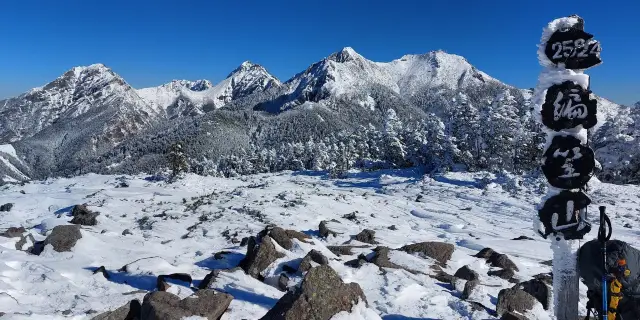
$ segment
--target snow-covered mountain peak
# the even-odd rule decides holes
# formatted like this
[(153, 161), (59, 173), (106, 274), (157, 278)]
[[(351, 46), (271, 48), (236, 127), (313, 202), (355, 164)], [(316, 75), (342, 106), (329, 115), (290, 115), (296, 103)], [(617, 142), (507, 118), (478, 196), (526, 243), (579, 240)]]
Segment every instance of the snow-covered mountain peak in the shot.
[(360, 59), (364, 59), (364, 57), (359, 54), (351, 47), (346, 47), (341, 50), (341, 51), (334, 53), (328, 57), (328, 59), (337, 62), (342, 63), (350, 61), (352, 61)]

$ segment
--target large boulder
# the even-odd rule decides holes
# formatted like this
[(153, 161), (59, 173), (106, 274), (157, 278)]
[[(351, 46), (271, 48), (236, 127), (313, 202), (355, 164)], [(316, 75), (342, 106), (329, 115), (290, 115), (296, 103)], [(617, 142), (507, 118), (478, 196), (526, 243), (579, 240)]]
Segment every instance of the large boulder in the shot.
[(484, 248), (475, 255), (473, 256), (475, 257), (484, 259), (490, 264), (494, 267), (505, 269), (511, 269), (509, 270), (519, 271), (517, 266), (507, 255), (497, 252), (490, 248)]
[(495, 276), (500, 278), (503, 279), (508, 280), (512, 279), (515, 275), (515, 271), (511, 269), (498, 269), (500, 270), (496, 270), (488, 271), (487, 275), (491, 276)]
[(329, 262), (327, 257), (326, 257), (320, 252), (314, 249), (307, 253), (307, 254), (303, 259), (298, 269), (298, 271), (303, 272), (310, 270), (313, 266), (312, 262), (313, 262), (319, 265), (328, 265)]
[(247, 254), (241, 261), (239, 265), (247, 274), (255, 278), (261, 277), (261, 272), (278, 259), (284, 257), (285, 255), (277, 251), (270, 236), (266, 235), (262, 238), (262, 242), (258, 244), (255, 237), (250, 237), (247, 246)]
[(98, 315), (92, 318), (92, 320), (136, 320), (140, 318), (141, 304), (139, 300), (134, 300), (113, 311), (109, 311)]
[(356, 283), (345, 284), (335, 271), (330, 267), (326, 265), (312, 268), (305, 276), (300, 286), (286, 293), (266, 315), (261, 318), (263, 320), (328, 320), (338, 313), (343, 311), (350, 312), (353, 306), (360, 301), (367, 303), (366, 298), (360, 286)]
[(476, 279), (475, 280), (467, 281), (465, 284), (463, 291), (461, 295), (461, 298), (465, 300), (469, 298), (472, 294), (475, 289), (480, 285), (480, 281)]
[(534, 307), (537, 302), (535, 297), (524, 291), (517, 288), (510, 288), (501, 290), (498, 295), (498, 301), (496, 305), (496, 312), (498, 316), (501, 316), (508, 312), (513, 312), (524, 313), (530, 310)]
[(198, 290), (198, 291), (191, 296), (182, 300), (177, 296), (169, 292), (159, 291), (151, 292), (145, 296), (141, 308), (141, 319), (148, 320), (180, 320), (185, 317), (195, 316), (204, 317), (208, 319), (219, 319), (224, 313), (233, 299), (231, 295), (207, 289)]
[(19, 237), (23, 236), (21, 235), (26, 232), (26, 229), (23, 227), (9, 227), (8, 229), (0, 233), (0, 236), (10, 238)]
[(260, 233), (260, 237), (269, 236), (285, 249), (290, 250), (293, 246), (293, 239), (295, 239), (304, 242), (312, 237), (300, 232), (293, 230), (286, 230), (282, 228), (273, 226), (269, 226), (264, 230)]
[(44, 240), (44, 245), (52, 244), (54, 250), (58, 252), (65, 252), (70, 251), (74, 247), (78, 240), (82, 238), (79, 226), (75, 225), (61, 225), (54, 227), (50, 235)]
[(442, 264), (446, 264), (450, 260), (454, 250), (455, 249), (453, 244), (438, 242), (424, 242), (415, 244), (405, 245), (399, 249), (411, 254), (417, 253), (434, 259)]
[(358, 234), (354, 236), (354, 239), (360, 242), (371, 244), (378, 244), (378, 243), (375, 239), (375, 231), (369, 229), (365, 229)]
[(91, 226), (97, 225), (97, 217), (100, 213), (90, 211), (85, 205), (77, 205), (73, 207), (72, 212), (73, 219), (69, 223), (80, 225)]

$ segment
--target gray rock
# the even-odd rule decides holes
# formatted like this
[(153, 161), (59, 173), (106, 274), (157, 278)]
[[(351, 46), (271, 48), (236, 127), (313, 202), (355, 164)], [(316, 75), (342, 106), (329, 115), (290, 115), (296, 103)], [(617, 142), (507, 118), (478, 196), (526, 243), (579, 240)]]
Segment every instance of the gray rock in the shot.
[(510, 269), (499, 269), (501, 270), (488, 271), (487, 275), (488, 274), (490, 276), (494, 276), (507, 280), (512, 279), (515, 275), (515, 271), (514, 271)]
[(326, 257), (320, 252), (314, 249), (307, 253), (307, 254), (303, 259), (298, 269), (298, 271), (302, 272), (306, 272), (312, 268), (312, 261), (320, 265), (328, 265), (329, 262), (327, 257)]
[(10, 212), (14, 205), (13, 203), (7, 203), (3, 205), (0, 205), (0, 212)]
[(113, 311), (109, 311), (98, 315), (92, 318), (92, 320), (136, 320), (140, 319), (141, 307), (140, 301), (136, 299), (137, 300), (133, 300), (119, 308)]
[(305, 242), (312, 237), (298, 231), (290, 230), (286, 230), (282, 228), (278, 227), (268, 227), (260, 233), (260, 237), (264, 237), (265, 235), (269, 236), (281, 246), (285, 249), (290, 250), (293, 246), (293, 238), (303, 242)]
[(338, 313), (344, 311), (350, 312), (353, 306), (360, 301), (367, 303), (366, 297), (358, 284), (354, 283), (345, 284), (335, 271), (330, 266), (319, 266), (310, 270), (305, 276), (300, 287), (286, 293), (267, 314), (260, 319), (265, 320), (328, 320)]
[(511, 240), (517, 241), (524, 240), (534, 240), (534, 239), (527, 236), (523, 236), (525, 235), (518, 237)]
[(384, 268), (403, 269), (403, 267), (394, 263), (390, 261), (389, 254), (391, 250), (389, 247), (380, 246), (374, 249), (375, 253), (370, 262), (374, 264), (379, 267)]
[(352, 250), (353, 246), (327, 246), (327, 249), (333, 253), (338, 256), (345, 255), (351, 255), (353, 254)]
[(16, 250), (25, 251), (30, 251), (33, 249), (34, 245), (36, 242), (32, 234), (25, 234), (27, 235), (22, 235), (20, 240), (17, 242), (15, 246)]
[(513, 287), (515, 289), (519, 289), (530, 294), (537, 300), (540, 302), (545, 310), (548, 310), (550, 305), (552, 294), (552, 290), (544, 281), (536, 279), (532, 279), (518, 284)]
[(129, 229), (125, 229), (122, 233), (123, 236), (129, 235), (133, 235), (133, 234)]
[(88, 226), (93, 226), (97, 225), (97, 217), (100, 213), (90, 211), (85, 205), (76, 205), (72, 210), (72, 214), (73, 218), (69, 223)]
[(375, 231), (369, 229), (365, 229), (356, 235), (354, 237), (355, 240), (365, 243), (374, 244), (378, 244), (378, 243), (375, 239)]
[(486, 260), (490, 258), (491, 256), (495, 254), (495, 252), (493, 249), (489, 248), (484, 248), (475, 255), (473, 257), (485, 259)]
[(524, 313), (529, 310), (533, 308), (537, 302), (535, 297), (524, 291), (516, 288), (512, 288), (510, 289), (504, 289), (499, 292), (498, 297), (498, 301), (496, 305), (496, 311), (498, 316), (501, 316), (510, 311), (515, 311), (520, 313)]
[(418, 253), (434, 259), (443, 264), (445, 264), (450, 260), (454, 250), (455, 249), (453, 244), (437, 242), (422, 242), (403, 246), (400, 250), (404, 251), (411, 254)]
[(468, 281), (466, 282), (462, 293), (461, 298), (465, 300), (469, 298), (475, 289), (480, 285), (480, 281), (476, 279), (474, 280)]
[(488, 262), (493, 266), (499, 268), (506, 269), (510, 269), (515, 271), (519, 271), (518, 267), (516, 265), (507, 255), (503, 254), (495, 253), (488, 260)]
[(397, 227), (394, 225), (392, 225), (388, 227), (389, 230), (393, 230), (393, 231), (397, 230)]
[(287, 291), (288, 289), (289, 278), (285, 272), (281, 273), (278, 279), (278, 288), (282, 291)]
[(321, 221), (319, 225), (319, 233), (321, 237), (326, 238), (330, 235), (337, 236), (337, 233), (331, 230), (327, 227), (327, 222), (325, 221)]
[(470, 281), (477, 280), (479, 279), (479, 275), (476, 271), (472, 270), (467, 266), (465, 265), (457, 270), (453, 277), (456, 277), (465, 280)]
[(65, 252), (70, 251), (74, 247), (78, 240), (82, 238), (79, 226), (75, 225), (60, 225), (55, 227), (54, 227), (51, 233), (45, 240), (43, 245), (51, 244), (54, 250), (58, 252)]
[(366, 264), (368, 261), (364, 258), (360, 256), (357, 259), (351, 260), (344, 263), (344, 265), (354, 268), (359, 268)]
[(277, 252), (271, 238), (267, 235), (262, 238), (262, 242), (259, 244), (256, 243), (255, 237), (251, 237), (248, 242), (247, 249), (247, 253), (244, 259), (240, 263), (239, 265), (246, 273), (255, 278), (259, 278), (260, 275), (267, 267), (278, 259), (284, 257), (284, 254)]
[(213, 290), (204, 289), (198, 291), (193, 295), (182, 300), (177, 296), (168, 292), (158, 291), (147, 294), (144, 298), (141, 308), (141, 319), (148, 320), (180, 320), (185, 317), (194, 316), (205, 317), (209, 319), (219, 319), (227, 309), (233, 298), (231, 295)]
[(249, 237), (245, 237), (241, 239), (240, 246), (243, 247), (247, 245), (249, 240)]
[(207, 274), (203, 280), (199, 283), (198, 288), (201, 289), (208, 289), (215, 281), (220, 272), (219, 270), (213, 270), (208, 274)]
[(21, 235), (26, 232), (26, 229), (23, 227), (9, 227), (9, 228), (1, 233), (0, 232), (0, 236), (10, 238), (19, 237), (23, 236)]
[(183, 282), (189, 287), (191, 286), (192, 280), (191, 276), (187, 274), (183, 273), (176, 273), (172, 274), (166, 275), (161, 275), (157, 277), (157, 289), (160, 291), (165, 291), (168, 289), (169, 285), (166, 280), (169, 279), (177, 280), (178, 281)]
[(438, 271), (435, 275), (430, 275), (430, 277), (435, 279), (441, 282), (446, 283), (452, 283), (452, 282), (454, 278), (453, 276), (441, 270), (442, 271)]

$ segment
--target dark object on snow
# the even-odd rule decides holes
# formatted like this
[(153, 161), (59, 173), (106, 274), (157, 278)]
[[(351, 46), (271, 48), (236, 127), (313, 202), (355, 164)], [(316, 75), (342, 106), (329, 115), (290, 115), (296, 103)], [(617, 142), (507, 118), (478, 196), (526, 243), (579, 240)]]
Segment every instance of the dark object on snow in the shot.
[(271, 238), (267, 235), (262, 238), (261, 243), (257, 244), (255, 237), (250, 237), (247, 247), (247, 254), (241, 261), (239, 265), (247, 274), (255, 278), (258, 278), (261, 272), (265, 270), (269, 265), (278, 259), (284, 257), (284, 254), (277, 252)]
[(354, 247), (350, 246), (327, 246), (327, 249), (337, 256), (346, 255), (351, 255), (353, 254), (352, 249)]
[(93, 273), (94, 275), (98, 273), (99, 271), (107, 280), (110, 279), (110, 275), (109, 274), (104, 266), (100, 266), (100, 267), (93, 271)]
[(516, 271), (520, 271), (516, 265), (507, 255), (499, 253), (490, 248), (484, 248), (475, 255), (474, 257), (485, 259), (490, 264), (494, 267), (505, 269), (510, 269)]
[(549, 183), (553, 186), (562, 189), (578, 189), (584, 187), (591, 178), (595, 167), (595, 160), (593, 150), (587, 146), (581, 144), (580, 140), (572, 136), (559, 136), (554, 137), (549, 147), (544, 154), (544, 163), (542, 166), (542, 170)]
[[(640, 319), (640, 250), (639, 250), (620, 240), (610, 240), (606, 242), (606, 266), (610, 273), (615, 273), (618, 269), (618, 261), (622, 259), (626, 260), (626, 268), (629, 272), (629, 276), (621, 277), (623, 286), (622, 291), (623, 297), (620, 301), (617, 310), (618, 315), (625, 319)], [(588, 290), (589, 303), (597, 310), (601, 310), (602, 306), (602, 286), (603, 268), (602, 243), (597, 240), (591, 240), (583, 245), (578, 252), (578, 272)]]
[(434, 275), (430, 275), (430, 277), (435, 279), (441, 282), (446, 283), (451, 283), (454, 281), (454, 277), (451, 275), (441, 270)]
[(199, 283), (198, 288), (201, 289), (208, 289), (215, 281), (220, 272), (219, 270), (213, 270), (208, 274), (207, 274), (203, 280)]
[(593, 35), (588, 33), (583, 30), (583, 21), (565, 30), (559, 29), (553, 33), (547, 42), (545, 48), (545, 55), (552, 63), (557, 65), (561, 63), (568, 69), (587, 69), (600, 64), (602, 61), (600, 57), (601, 48), (599, 42), (593, 39)]
[(375, 231), (369, 229), (365, 229), (362, 231), (353, 238), (356, 240), (364, 243), (373, 244), (377, 244), (379, 243), (375, 241)]
[(366, 297), (360, 287), (357, 283), (351, 283), (345, 284), (335, 271), (330, 266), (319, 266), (310, 270), (305, 276), (300, 286), (286, 293), (267, 314), (260, 319), (265, 320), (328, 320), (338, 313), (344, 311), (350, 312), (354, 304), (356, 304), (360, 301), (367, 303)]
[[(538, 216), (545, 229), (543, 233), (541, 229), (539, 232), (545, 239), (548, 235), (561, 233), (565, 239), (582, 239), (591, 229), (591, 224), (586, 221), (586, 217), (580, 212), (591, 203), (591, 199), (582, 192), (562, 191), (562, 192), (546, 200), (541, 210), (538, 211)], [(574, 212), (568, 218), (567, 212)]]
[(576, 128), (581, 125), (586, 129), (592, 128), (597, 122), (597, 101), (590, 98), (591, 91), (585, 89), (572, 81), (566, 81), (561, 84), (555, 84), (548, 88), (546, 94), (544, 103), (541, 112), (542, 123), (548, 128), (557, 131)]
[(327, 222), (325, 221), (321, 221), (319, 225), (319, 232), (321, 237), (326, 238), (330, 235), (337, 236), (337, 233), (331, 230), (327, 227)]
[(311, 237), (301, 232), (296, 231), (292, 230), (286, 230), (279, 227), (275, 227), (269, 226), (263, 230), (259, 235), (260, 239), (266, 235), (268, 235), (274, 240), (281, 246), (285, 249), (290, 250), (293, 246), (293, 238), (303, 242), (311, 238)]
[(30, 234), (22, 235), (20, 240), (17, 242), (15, 246), (16, 250), (25, 251), (32, 251), (33, 248), (35, 243), (36, 243), (35, 239), (32, 234), (28, 233)]
[(632, 225), (628, 223), (625, 223), (623, 226), (623, 227), (628, 228), (632, 228)]
[(140, 319), (141, 307), (140, 301), (136, 299), (131, 301), (119, 308), (113, 311), (109, 311), (96, 316), (91, 320), (136, 320)]
[(167, 292), (158, 291), (147, 294), (144, 298), (141, 308), (141, 319), (174, 320), (180, 320), (185, 317), (194, 316), (205, 317), (209, 319), (219, 319), (224, 313), (233, 299), (231, 295), (213, 290), (205, 289), (196, 292), (191, 296), (181, 300), (178, 296)]
[(85, 205), (76, 205), (72, 210), (72, 214), (73, 218), (70, 223), (79, 225), (92, 226), (98, 225), (96, 219), (99, 213), (90, 211)]
[(79, 226), (75, 225), (61, 225), (54, 227), (50, 235), (44, 240), (44, 245), (52, 244), (54, 250), (58, 252), (65, 252), (70, 251), (74, 247), (78, 240), (82, 238)]
[(366, 258), (367, 257), (362, 254), (357, 257), (356, 259), (345, 262), (344, 265), (354, 268), (359, 268), (363, 266), (368, 262)]
[(422, 198), (423, 200), (423, 195), (419, 194), (416, 198), (415, 202), (416, 201), (417, 202), (421, 202)]
[(26, 229), (23, 227), (9, 227), (8, 229), (1, 233), (0, 232), (0, 236), (9, 238), (20, 237), (26, 232)]
[(358, 222), (358, 220), (356, 214), (357, 211), (356, 211), (354, 212), (353, 212), (346, 214), (343, 215), (342, 218), (346, 219), (351, 221)]
[(14, 205), (13, 203), (7, 203), (3, 205), (0, 205), (0, 212), (10, 212)]
[(511, 240), (517, 241), (522, 240), (535, 240), (531, 238), (523, 235), (523, 236), (518, 237)]
[(490, 276), (494, 276), (498, 277), (502, 279), (508, 280), (512, 279), (515, 275), (515, 274), (514, 270), (510, 269), (499, 269), (501, 270), (489, 271), (488, 271), (487, 275)]
[(450, 260), (452, 255), (455, 248), (453, 244), (437, 242), (424, 242), (402, 246), (399, 250), (412, 254), (418, 253), (434, 259), (442, 264), (446, 264)]
[(249, 237), (246, 237), (242, 238), (242, 239), (240, 243), (240, 246), (243, 247), (247, 245), (249, 240)]
[(320, 265), (328, 265), (329, 262), (327, 258), (320, 252), (314, 249), (310, 251), (309, 251), (305, 257), (303, 259), (299, 267), (298, 271), (302, 272), (306, 272), (312, 268), (312, 261)]
[(157, 281), (157, 289), (160, 291), (166, 291), (166, 290), (169, 286), (169, 285), (166, 280), (171, 279), (186, 283), (190, 288), (192, 281), (192, 279), (190, 275), (183, 273), (173, 273), (175, 274), (163, 275), (158, 276)]
[(537, 302), (535, 297), (524, 291), (516, 288), (509, 289), (504, 289), (499, 292), (498, 297), (498, 301), (496, 305), (496, 312), (499, 317), (506, 313), (511, 311), (515, 311), (520, 313), (524, 313), (529, 310), (533, 308)]
[(473, 270), (472, 270), (466, 265), (458, 269), (454, 275), (454, 277), (469, 281), (478, 280), (479, 276), (477, 272)]
[(159, 182), (167, 180), (165, 179), (167, 178), (161, 175), (153, 175), (144, 178), (145, 181), (154, 182)]
[(387, 228), (390, 230), (395, 230), (393, 231), (397, 230), (397, 227), (395, 225), (392, 225)]
[(125, 229), (122, 233), (123, 236), (129, 235), (133, 235), (133, 234), (129, 229)]

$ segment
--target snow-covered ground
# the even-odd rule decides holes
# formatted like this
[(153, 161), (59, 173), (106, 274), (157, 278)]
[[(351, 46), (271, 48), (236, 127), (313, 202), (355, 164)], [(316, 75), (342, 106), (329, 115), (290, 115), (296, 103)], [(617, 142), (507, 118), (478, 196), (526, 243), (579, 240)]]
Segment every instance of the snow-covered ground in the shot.
[[(11, 212), (0, 212), (0, 231), (10, 227), (24, 226), (39, 241), (55, 226), (68, 223), (72, 205), (87, 203), (90, 209), (100, 213), (97, 226), (81, 228), (82, 237), (70, 252), (56, 252), (49, 244), (39, 256), (16, 250), (15, 245), (19, 238), (0, 238), (0, 312), (8, 313), (2, 319), (88, 319), (97, 312), (112, 310), (155, 289), (157, 275), (178, 272), (188, 273), (198, 282), (211, 270), (235, 267), (247, 250), (235, 240), (258, 234), (268, 223), (312, 235), (310, 244), (295, 240), (291, 251), (278, 247), (285, 255), (265, 271), (266, 283), (278, 276), (284, 263), (294, 264), (312, 248), (323, 252), (343, 280), (360, 284), (369, 303), (369, 310), (362, 304), (351, 313), (340, 313), (334, 319), (381, 319), (390, 320), (427, 319), (496, 319), (486, 311), (475, 311), (451, 286), (420, 273), (414, 274), (401, 269), (388, 269), (384, 272), (370, 262), (359, 268), (345, 267), (344, 262), (356, 258), (359, 253), (369, 254), (376, 245), (355, 249), (352, 256), (335, 256), (325, 246), (343, 244), (364, 229), (374, 229), (376, 241), (391, 248), (424, 241), (440, 241), (456, 245), (453, 256), (444, 270), (451, 274), (466, 264), (480, 274), (482, 289), (474, 293), (474, 300), (494, 310), (499, 290), (514, 285), (504, 280), (486, 275), (491, 266), (472, 256), (485, 246), (506, 254), (518, 265), (517, 279), (526, 280), (537, 274), (550, 271), (551, 267), (540, 263), (552, 259), (549, 241), (541, 238), (533, 231), (534, 208), (540, 199), (537, 183), (525, 183), (516, 193), (503, 190), (502, 184), (483, 180), (483, 174), (452, 173), (434, 178), (424, 178), (413, 170), (352, 173), (348, 179), (328, 180), (325, 174), (310, 172), (268, 174), (229, 179), (189, 175), (173, 184), (146, 181), (143, 176), (126, 177), (129, 187), (121, 187), (117, 176), (86, 175), (69, 179), (55, 179), (0, 187), (0, 204), (15, 203)], [(614, 237), (640, 247), (640, 187), (620, 186), (593, 182), (590, 193), (594, 201), (589, 219), (597, 222), (597, 205), (607, 205), (614, 225)], [(257, 319), (264, 315), (284, 293), (275, 287), (237, 271), (221, 273), (213, 286), (235, 297), (222, 319)], [(392, 250), (391, 261), (428, 274), (433, 261)], [(332, 226), (340, 235), (326, 239), (319, 238), (318, 225), (322, 220), (338, 220)], [(112, 275), (110, 281), (92, 271), (103, 265)], [(191, 293), (190, 289), (172, 285), (171, 291), (183, 297)], [(213, 254), (229, 250), (224, 259), (214, 259)], [(586, 288), (582, 287), (581, 313), (584, 309)], [(510, 240), (525, 235), (535, 240)], [(116, 271), (126, 264), (130, 264), (125, 273)], [(547, 312), (540, 312), (539, 319), (549, 319)], [(356, 220), (342, 217), (355, 212)], [(595, 223), (589, 238), (595, 238)], [(132, 235), (121, 235), (128, 228)]]

